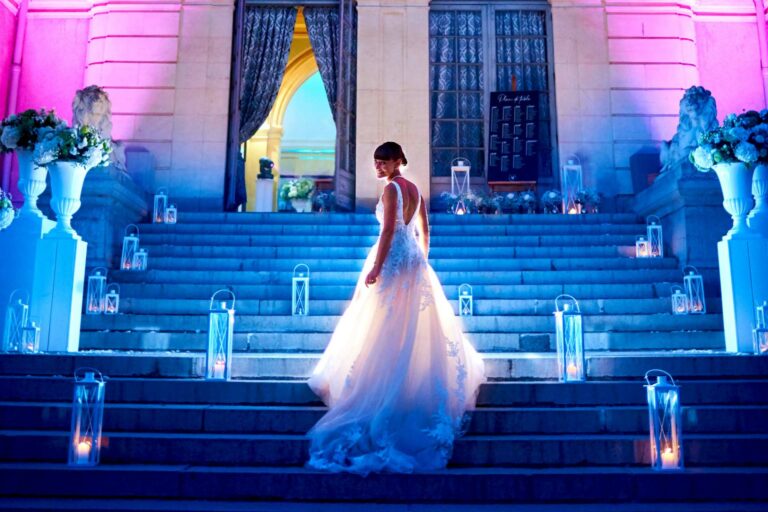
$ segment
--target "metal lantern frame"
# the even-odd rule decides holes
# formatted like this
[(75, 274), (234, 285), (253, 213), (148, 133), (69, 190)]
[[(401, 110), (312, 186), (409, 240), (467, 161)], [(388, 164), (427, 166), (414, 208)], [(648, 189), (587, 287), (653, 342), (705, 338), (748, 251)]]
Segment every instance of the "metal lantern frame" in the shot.
[[(206, 355), (206, 379), (213, 380), (229, 380), (231, 376), (235, 306), (236, 298), (234, 293), (228, 289), (222, 289), (215, 292), (210, 299), (209, 312), (208, 345)], [(227, 308), (227, 300), (218, 301), (217, 297), (221, 294), (229, 294), (231, 301), (231, 306)]]
[(451, 194), (461, 197), (468, 195), (470, 192), (470, 178), (471, 164), (468, 158), (458, 157), (451, 161), (451, 165), (450, 169), (451, 173)]
[[(124, 233), (121, 257), (120, 269), (127, 271), (134, 270), (134, 257), (139, 248), (140, 237), (138, 225), (130, 224), (125, 228)], [(135, 233), (130, 232), (133, 229)]]
[(23, 339), (23, 329), (27, 326), (28, 320), (30, 296), (26, 290), (16, 289), (11, 292), (6, 309), (2, 345), (3, 351), (10, 352), (20, 352)]
[(688, 309), (690, 314), (706, 314), (706, 301), (704, 287), (703, 277), (694, 266), (688, 266), (684, 267), (683, 272), (684, 276), (683, 283), (688, 302)]
[(120, 288), (119, 284), (115, 283), (110, 283), (106, 286), (105, 303), (104, 314), (110, 315), (119, 314), (120, 298)]
[(471, 214), (465, 203), (463, 199), (460, 196), (452, 210), (453, 214), (461, 216)]
[(147, 270), (148, 260), (148, 254), (147, 250), (143, 248), (139, 248), (134, 255), (133, 264), (133, 271), (143, 271)]
[(166, 218), (166, 212), (168, 205), (168, 192), (166, 188), (163, 187), (158, 189), (154, 195), (153, 208), (153, 223), (164, 223)]
[[(655, 470), (662, 471), (679, 470), (683, 469), (683, 452), (682, 419), (679, 390), (671, 374), (663, 370), (653, 369), (645, 373), (649, 421), (651, 467)], [(649, 377), (654, 374), (659, 374), (655, 383), (651, 384)]]
[(686, 293), (681, 285), (674, 285), (670, 288), (671, 294), (671, 307), (673, 315), (686, 315), (689, 313), (688, 308), (688, 301)]
[(166, 210), (165, 215), (165, 223), (170, 224), (176, 224), (178, 219), (178, 210), (175, 204), (171, 204)]
[(292, 316), (305, 316), (309, 314), (309, 300), (310, 278), (310, 270), (308, 265), (302, 263), (295, 266), (293, 270), (292, 281), (292, 303), (291, 310)]
[(635, 245), (635, 254), (636, 258), (645, 258), (650, 257), (650, 246), (649, 242), (646, 237), (641, 235), (636, 238)]
[(97, 315), (105, 312), (105, 302), (107, 273), (107, 269), (103, 267), (96, 267), (88, 277), (87, 282), (87, 289), (85, 311), (86, 315)]
[(35, 321), (29, 321), (27, 325), (22, 330), (22, 340), (20, 350), (23, 353), (35, 353), (39, 352), (40, 342), (40, 328)]
[(578, 302), (572, 295), (562, 294), (555, 298), (555, 326), (558, 369), (559, 378), (561, 382), (582, 382), (586, 380), (586, 365), (583, 332), (583, 320)]
[(578, 155), (572, 155), (567, 158), (566, 162), (561, 168), (560, 180), (562, 195), (562, 212), (565, 214), (577, 214), (581, 212), (581, 208), (577, 201), (578, 194), (583, 188), (583, 169)]
[(102, 439), (103, 416), (105, 391), (105, 378), (98, 370), (91, 368), (80, 368), (75, 371), (75, 379), (68, 461), (70, 465), (83, 466), (93, 466), (98, 464)]
[(465, 283), (458, 286), (459, 302), (459, 316), (473, 316), (474, 313), (473, 308), (473, 290), (471, 285)]
[(768, 324), (766, 321), (766, 313), (768, 313), (768, 301), (764, 301), (762, 305), (758, 305), (755, 309), (756, 315), (756, 320), (755, 327), (753, 330), (753, 346), (755, 355), (768, 355)]
[(663, 238), (663, 231), (661, 221), (658, 216), (651, 215), (646, 218), (646, 233), (649, 246), (649, 251), (648, 253), (649, 257), (664, 257)]

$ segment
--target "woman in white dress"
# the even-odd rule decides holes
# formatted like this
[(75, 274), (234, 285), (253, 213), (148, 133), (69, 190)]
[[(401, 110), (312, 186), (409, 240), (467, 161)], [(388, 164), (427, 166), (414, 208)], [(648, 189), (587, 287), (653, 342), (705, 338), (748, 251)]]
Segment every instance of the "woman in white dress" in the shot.
[(332, 471), (347, 471), (362, 474), (379, 471), (400, 472), (426, 471), (444, 468), (451, 456), (454, 441), (466, 429), (468, 417), (466, 413), (474, 408), (478, 389), (485, 380), (483, 361), (465, 337), (435, 273), (428, 263), (429, 231), (427, 212), (417, 186), (401, 176), (400, 167), (408, 163), (400, 146), (392, 141), (378, 147), (374, 154), (377, 177), (387, 182), (375, 212), (381, 226), (379, 239), (368, 255), (351, 302), (338, 324), (326, 349), (307, 383), (330, 409), (308, 433), (311, 445), (308, 467)]

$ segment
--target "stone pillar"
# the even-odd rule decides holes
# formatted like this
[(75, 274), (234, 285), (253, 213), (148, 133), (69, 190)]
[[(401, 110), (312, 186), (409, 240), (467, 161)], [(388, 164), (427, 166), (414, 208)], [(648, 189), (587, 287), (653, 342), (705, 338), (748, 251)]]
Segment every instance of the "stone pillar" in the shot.
[(356, 186), (357, 209), (372, 210), (383, 187), (376, 179), (373, 167), (373, 152), (378, 145), (388, 140), (399, 142), (403, 147), (409, 161), (408, 171), (404, 175), (418, 185), (428, 205), (430, 196), (429, 83), (429, 39), (428, 26), (429, 0), (358, 0), (358, 11)]

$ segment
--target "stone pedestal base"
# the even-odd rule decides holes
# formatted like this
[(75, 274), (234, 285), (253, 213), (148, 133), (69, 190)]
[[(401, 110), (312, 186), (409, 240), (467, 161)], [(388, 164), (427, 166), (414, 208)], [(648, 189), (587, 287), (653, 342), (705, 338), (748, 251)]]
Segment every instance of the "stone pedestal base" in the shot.
[[(2, 248), (2, 271), (0, 271), (0, 333), (4, 332), (5, 313), (9, 298), (12, 292), (17, 289), (22, 290), (31, 297), (34, 285), (35, 273), (35, 261), (37, 256), (42, 250), (41, 245), (42, 237), (55, 226), (54, 222), (41, 216), (23, 215), (15, 219), (7, 229), (0, 231), (0, 248)], [(41, 318), (30, 318), (39, 322)]]
[(30, 320), (36, 320), (41, 327), (40, 350), (46, 352), (71, 352), (78, 351), (87, 244), (81, 239), (55, 233), (51, 233), (42, 238), (34, 267), (34, 284), (31, 297)]
[(274, 179), (256, 179), (255, 204), (254, 211), (259, 212), (274, 212), (274, 204), (273, 200), (274, 196)]
[(725, 333), (726, 350), (730, 352), (752, 353), (753, 349), (752, 335), (755, 319), (755, 306), (768, 299), (768, 239), (756, 236), (752, 238), (738, 238), (723, 240), (718, 243), (724, 329)]

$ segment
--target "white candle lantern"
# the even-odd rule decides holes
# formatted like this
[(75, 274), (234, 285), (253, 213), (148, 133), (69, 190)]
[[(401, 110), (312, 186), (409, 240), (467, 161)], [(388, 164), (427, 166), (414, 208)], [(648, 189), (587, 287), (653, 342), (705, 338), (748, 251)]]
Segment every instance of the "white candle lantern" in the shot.
[(165, 219), (165, 223), (170, 224), (174, 224), (177, 222), (177, 218), (178, 212), (177, 207), (172, 203), (166, 210)]
[(648, 240), (643, 236), (638, 236), (635, 243), (636, 255), (637, 258), (644, 258), (649, 257), (650, 253), (649, 244)]
[(165, 188), (161, 188), (154, 194), (153, 219), (153, 223), (164, 223), (166, 218), (166, 213), (168, 201), (167, 191)]
[(671, 288), (672, 293), (671, 296), (671, 303), (672, 311), (674, 315), (688, 315), (688, 303), (687, 296), (684, 292), (682, 287), (678, 285), (673, 285)]
[(97, 267), (88, 278), (87, 285), (86, 306), (85, 313), (91, 315), (102, 314), (105, 310), (105, 299), (106, 289), (107, 269), (103, 267)]
[(292, 281), (292, 307), (291, 311), (293, 316), (308, 316), (309, 303), (310, 268), (305, 264), (299, 264), (294, 267)]
[(105, 383), (102, 374), (95, 369), (87, 368), (80, 368), (75, 373), (75, 382), (68, 463), (72, 465), (81, 465), (92, 466), (98, 464), (101, 444), (105, 388)]
[(582, 318), (578, 302), (575, 298), (569, 295), (564, 294), (555, 298), (555, 306), (556, 342), (559, 378), (561, 382), (580, 382), (586, 380), (586, 367), (584, 349)]
[(472, 287), (468, 284), (463, 284), (459, 286), (459, 316), (473, 316), (473, 292)]
[[(209, 317), (208, 344), (206, 362), (206, 378), (213, 380), (229, 380), (231, 376), (231, 370), (235, 308), (235, 294), (229, 290), (223, 289), (215, 292), (210, 300)], [(219, 294), (229, 294), (230, 301), (218, 299)]]
[(106, 287), (105, 302), (105, 306), (104, 313), (110, 315), (119, 314), (120, 290), (120, 286), (116, 283), (111, 283)]
[(582, 168), (579, 157), (574, 154), (567, 158), (567, 163), (562, 166), (561, 173), (562, 207), (563, 214), (577, 214), (581, 212), (581, 205), (577, 203), (577, 198), (579, 191), (583, 189)]
[(768, 302), (764, 301), (762, 305), (756, 307), (756, 326), (753, 332), (754, 353), (757, 355), (768, 355), (768, 325), (766, 322), (766, 312), (768, 312)]
[(120, 268), (123, 270), (133, 270), (135, 255), (139, 248), (139, 227), (133, 224), (130, 224), (125, 228), (123, 240), (121, 259)]
[(470, 177), (471, 165), (468, 160), (469, 159), (459, 157), (451, 161), (451, 194), (461, 197), (470, 194)]
[(22, 329), (22, 335), (21, 352), (26, 353), (35, 353), (39, 352), (40, 332), (40, 328), (34, 321), (30, 321), (29, 324)]
[(703, 278), (698, 272), (696, 268), (692, 266), (687, 266), (683, 269), (684, 277), (684, 287), (688, 303), (688, 310), (690, 314), (706, 314), (706, 302), (705, 298)]
[[(679, 397), (679, 388), (670, 374), (662, 370), (650, 370), (645, 374), (649, 419), (650, 435), (651, 467), (656, 470), (678, 470), (683, 469), (683, 455), (681, 411)], [(654, 373), (661, 373), (654, 384), (650, 383), (649, 376)]]
[(3, 337), (3, 351), (10, 352), (18, 352), (22, 349), (23, 328), (27, 326), (29, 310), (29, 296), (27, 292), (17, 289), (11, 293), (6, 310)]
[(146, 250), (141, 248), (136, 251), (134, 256), (133, 263), (133, 270), (138, 271), (144, 271), (147, 269), (148, 259), (148, 254)]
[(648, 245), (648, 253), (649, 257), (664, 257), (663, 242), (663, 233), (660, 219), (656, 216), (649, 216), (646, 220), (646, 226)]

